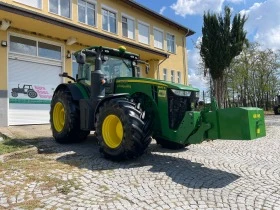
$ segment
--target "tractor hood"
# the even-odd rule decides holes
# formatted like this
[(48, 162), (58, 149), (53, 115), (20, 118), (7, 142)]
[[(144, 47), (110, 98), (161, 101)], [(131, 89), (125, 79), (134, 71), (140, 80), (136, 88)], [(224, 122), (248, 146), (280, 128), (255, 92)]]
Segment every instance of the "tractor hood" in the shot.
[(172, 89), (185, 90), (193, 91), (195, 92), (199, 92), (199, 89), (193, 87), (180, 84), (166, 81), (162, 80), (158, 80), (149, 78), (135, 78), (127, 77), (123, 77), (121, 78), (117, 78), (116, 82), (117, 84), (132, 83), (141, 83), (154, 85), (161, 86)]

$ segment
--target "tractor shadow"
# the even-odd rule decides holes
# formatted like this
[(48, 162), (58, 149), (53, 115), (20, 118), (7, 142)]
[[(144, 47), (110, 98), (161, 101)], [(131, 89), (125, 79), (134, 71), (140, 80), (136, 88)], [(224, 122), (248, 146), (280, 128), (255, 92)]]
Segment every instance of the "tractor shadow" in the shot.
[(42, 139), (42, 143), (48, 141), (48, 147), (44, 146), (44, 144), (38, 144), (38, 152), (45, 155), (51, 154), (58, 155), (56, 159), (59, 162), (83, 169), (87, 169), (91, 171), (112, 171), (120, 169), (128, 170), (134, 168), (142, 171), (147, 169), (147, 174), (152, 173), (163, 174), (171, 178), (173, 182), (189, 188), (197, 189), (208, 188), (222, 188), (237, 180), (240, 176), (231, 173), (216, 169), (207, 168), (203, 164), (194, 162), (180, 157), (173, 153), (178, 153), (187, 152), (187, 149), (176, 151), (168, 150), (162, 148), (154, 142), (150, 145), (146, 153), (139, 158), (132, 160), (120, 162), (115, 162), (105, 159), (99, 152), (99, 147), (94, 136), (89, 136), (85, 142), (78, 144), (63, 145), (55, 143), (52, 138)]

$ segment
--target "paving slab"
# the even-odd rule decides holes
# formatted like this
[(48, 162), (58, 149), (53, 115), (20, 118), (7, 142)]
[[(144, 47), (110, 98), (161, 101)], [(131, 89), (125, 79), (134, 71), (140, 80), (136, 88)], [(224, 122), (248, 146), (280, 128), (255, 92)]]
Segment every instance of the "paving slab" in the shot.
[(280, 209), (280, 116), (266, 116), (267, 130), (267, 136), (253, 141), (236, 141), (232, 140), (226, 141), (217, 140), (189, 146), (188, 148), (177, 151), (172, 151), (162, 148), (153, 141), (144, 155), (136, 160), (117, 162), (108, 161), (100, 155), (97, 141), (92, 134), (85, 142), (78, 144), (62, 145), (55, 142), (52, 137), (49, 125), (13, 126), (6, 128), (0, 128), (0, 133), (4, 132), (32, 144), (39, 149), (40, 153), (18, 156), (2, 164), (0, 168), (0, 209), (216, 209)]

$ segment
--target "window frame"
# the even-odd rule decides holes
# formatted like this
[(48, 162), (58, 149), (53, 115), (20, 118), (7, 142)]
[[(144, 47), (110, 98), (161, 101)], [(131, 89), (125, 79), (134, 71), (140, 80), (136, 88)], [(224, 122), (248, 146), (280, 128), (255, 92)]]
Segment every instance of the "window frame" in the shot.
[[(94, 0), (82, 0), (86, 2), (85, 19), (86, 21), (85, 22), (81, 22), (79, 19), (79, 9), (80, 3), (79, 5), (80, 0), (77, 0), (77, 10), (78, 18), (78, 22), (82, 24), (85, 24), (91, 27), (97, 27), (97, 2)], [(94, 25), (92, 25), (88, 24), (87, 11), (87, 7), (88, 9), (87, 5), (88, 3), (91, 4), (95, 5), (94, 6)]]
[(61, 0), (56, 0), (58, 1), (58, 5), (57, 10), (58, 8), (58, 13), (57, 13), (50, 11), (50, 1), (52, 0), (48, 0), (48, 9), (49, 13), (57, 15), (64, 18), (71, 19), (72, 19), (72, 0), (69, 0), (69, 17), (68, 17), (61, 15)]
[[(162, 29), (155, 27), (153, 28), (154, 42), (154, 46), (155, 48), (163, 50), (164, 48), (164, 31)], [(157, 31), (161, 33), (162, 35), (162, 41), (161, 39), (162, 43), (162, 48), (155, 46), (155, 31)]]
[(181, 83), (181, 72), (179, 71), (177, 71), (177, 81), (180, 85)]
[[(34, 58), (37, 60), (42, 60), (52, 62), (58, 62), (60, 63), (64, 61), (63, 57), (64, 55), (64, 47), (62, 44), (46, 40), (30, 36), (23, 35), (15, 33), (9, 33), (8, 35), (9, 39), (8, 40), (10, 45), (11, 39), (11, 36), (29, 40), (36, 42), (36, 55), (33, 55), (19, 52), (13, 51), (10, 50), (10, 46), (9, 45), (8, 49), (8, 53), (10, 54), (19, 55), (25, 57)], [(55, 59), (47, 57), (39, 56), (39, 42), (46, 44), (55, 46), (60, 47), (61, 51), (60, 52), (60, 60)]]
[(176, 70), (171, 70), (170, 82), (171, 80), (172, 83), (176, 83), (174, 81), (175, 77), (175, 73), (174, 75), (175, 71)]
[(166, 81), (167, 81), (167, 76), (168, 72), (167, 68), (163, 68), (163, 80)]
[[(167, 32), (166, 35), (166, 41), (167, 47), (167, 51), (171, 53), (176, 54), (176, 36), (173, 34)], [(169, 40), (172, 41), (173, 41), (174, 47), (174, 52), (171, 50), (169, 50), (168, 43)], [(168, 36), (170, 36), (174, 37), (174, 40), (173, 40), (168, 39)]]
[(140, 66), (138, 66), (134, 69), (136, 70), (135, 73), (135, 77), (140, 78), (141, 78), (142, 74), (142, 70)]
[[(149, 45), (150, 45), (150, 24), (146, 23), (142, 21), (138, 20), (138, 42), (142, 44)], [(141, 42), (139, 38), (140, 33), (139, 30), (139, 24), (144, 26), (148, 27), (148, 43)]]
[(15, 2), (28, 6), (38, 9), (42, 10), (43, 8), (43, 6), (42, 2), (44, 1), (41, 0), (37, 0), (37, 2), (40, 1), (40, 3), (41, 7), (37, 7), (30, 4), (26, 3), (26, 0), (25, 1), (21, 0), (12, 0)]
[[(136, 35), (135, 34), (135, 29), (136, 27), (135, 22), (135, 18), (132, 17), (126, 14), (122, 13), (121, 14), (121, 19), (122, 33), (122, 37), (124, 37), (130, 39), (135, 40)], [(124, 36), (123, 31), (123, 17), (132, 21), (133, 21), (133, 38), (131, 38), (128, 36)], [(128, 27), (127, 28), (127, 34), (128, 32)], [(128, 22), (127, 21), (127, 26), (128, 26)]]
[[(71, 53), (71, 65), (72, 77), (76, 79), (76, 75), (72, 74), (74, 73), (73, 70), (73, 63), (77, 64), (78, 66), (78, 64), (74, 55), (75, 52), (73, 51), (69, 52)], [(78, 73), (78, 68), (77, 70), (77, 75)]]
[[(118, 11), (114, 9), (102, 4), (101, 7), (101, 19), (102, 17), (101, 24), (102, 30), (116, 35), (118, 34)], [(107, 22), (108, 20), (108, 26), (107, 24), (108, 30), (104, 29), (103, 26), (103, 10), (107, 10), (105, 11), (113, 13), (115, 14), (115, 26), (116, 32), (114, 32), (110, 31), (110, 26), (109, 15), (106, 17), (108, 17)]]

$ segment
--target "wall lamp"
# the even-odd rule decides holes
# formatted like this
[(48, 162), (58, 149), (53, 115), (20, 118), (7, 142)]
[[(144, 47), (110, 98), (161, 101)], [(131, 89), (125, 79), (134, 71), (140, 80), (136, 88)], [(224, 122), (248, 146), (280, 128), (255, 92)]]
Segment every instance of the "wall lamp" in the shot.
[(1, 43), (2, 48), (3, 47), (7, 47), (7, 41), (2, 40)]
[(66, 56), (66, 58), (71, 58), (72, 56), (71, 52), (68, 50)]

